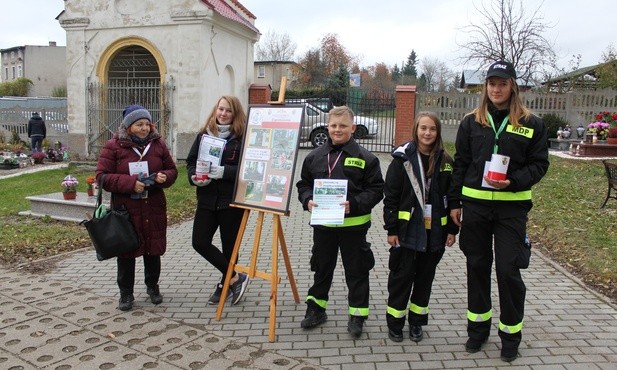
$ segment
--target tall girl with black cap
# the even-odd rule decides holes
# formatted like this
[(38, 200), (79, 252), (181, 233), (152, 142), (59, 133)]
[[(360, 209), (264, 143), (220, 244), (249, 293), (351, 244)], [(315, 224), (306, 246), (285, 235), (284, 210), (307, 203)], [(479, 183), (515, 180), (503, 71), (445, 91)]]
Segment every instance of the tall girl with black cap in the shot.
[[(501, 360), (510, 362), (516, 359), (522, 336), (526, 288), (520, 270), (528, 267), (530, 259), (529, 243), (525, 243), (527, 216), (532, 207), (532, 186), (540, 181), (549, 168), (546, 126), (541, 119), (533, 114), (524, 106), (516, 80), (515, 66), (506, 61), (497, 61), (489, 67), (483, 89), (480, 106), (462, 119), (457, 134), (452, 179), (449, 195), (452, 220), (461, 227), (459, 243), (467, 261), (467, 282), (468, 296), (467, 327), (468, 339), (465, 345), (466, 351), (470, 353), (478, 352), (490, 336), (493, 311), (491, 299), (491, 270), (494, 256), (499, 295), (500, 310), (498, 334), (501, 340)], [(510, 158), (505, 178), (495, 180), (486, 175), (493, 153)]]

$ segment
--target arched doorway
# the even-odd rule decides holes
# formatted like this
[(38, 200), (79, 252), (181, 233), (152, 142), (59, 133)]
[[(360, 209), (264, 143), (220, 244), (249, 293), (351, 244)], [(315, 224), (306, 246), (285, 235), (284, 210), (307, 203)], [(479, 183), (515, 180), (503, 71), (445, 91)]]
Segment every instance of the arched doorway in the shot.
[(160, 133), (166, 140), (168, 145), (171, 149), (173, 143), (170, 123), (172, 82), (165, 82), (165, 63), (159, 51), (146, 40), (134, 37), (119, 40), (108, 47), (101, 56), (97, 69), (98, 82), (89, 82), (88, 101), (88, 118), (89, 154), (98, 153), (106, 141), (113, 136), (122, 120), (122, 111), (127, 105), (134, 104), (142, 105), (150, 111)]

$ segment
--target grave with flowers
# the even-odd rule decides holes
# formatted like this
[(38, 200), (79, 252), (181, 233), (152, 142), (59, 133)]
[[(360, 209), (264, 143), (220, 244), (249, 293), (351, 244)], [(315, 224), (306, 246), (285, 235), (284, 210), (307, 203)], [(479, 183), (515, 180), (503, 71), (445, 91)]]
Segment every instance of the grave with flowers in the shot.
[(610, 157), (617, 156), (617, 144), (612, 140), (608, 140), (610, 134), (611, 138), (615, 135), (617, 127), (617, 113), (613, 113), (605, 111), (595, 115), (595, 121), (588, 124), (586, 128), (585, 136), (585, 140), (571, 149), (571, 154), (582, 156), (593, 156)]

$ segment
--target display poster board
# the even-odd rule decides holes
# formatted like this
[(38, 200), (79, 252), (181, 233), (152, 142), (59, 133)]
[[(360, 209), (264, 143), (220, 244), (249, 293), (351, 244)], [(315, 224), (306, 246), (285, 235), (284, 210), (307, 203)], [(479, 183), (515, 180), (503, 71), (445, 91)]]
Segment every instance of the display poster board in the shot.
[(277, 212), (288, 215), (290, 199), (293, 187), (293, 177), (295, 169), (299, 145), (299, 138), (304, 116), (304, 105), (270, 105), (266, 106), (255, 105), (249, 107), (247, 123), (245, 130), (242, 149), (232, 205)]

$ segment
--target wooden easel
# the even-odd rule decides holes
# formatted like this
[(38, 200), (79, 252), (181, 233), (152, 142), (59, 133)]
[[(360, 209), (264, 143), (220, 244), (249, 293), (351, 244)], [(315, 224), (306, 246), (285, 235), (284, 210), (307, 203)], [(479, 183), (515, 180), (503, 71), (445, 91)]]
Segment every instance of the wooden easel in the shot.
[[(258, 277), (271, 282), (270, 307), (269, 332), (269, 341), (274, 343), (275, 337), (276, 307), (277, 297), (277, 285), (282, 281), (278, 273), (278, 245), (280, 244), (288, 276), (296, 305), (300, 302), (294, 278), (281, 223), (280, 218), (284, 213), (271, 212), (273, 217), (271, 271), (270, 273), (257, 270), (256, 266), (264, 216), (264, 211), (259, 210), (253, 246), (249, 266), (244, 266), (236, 264), (232, 261), (237, 261), (239, 250), (250, 213), (250, 209), (237, 205), (233, 205), (245, 209), (243, 217), (233, 250), (230, 262), (223, 286), (221, 297), (227, 297), (230, 281), (234, 271), (247, 273), (250, 279)], [(220, 321), (220, 319), (226, 299), (220, 299), (215, 319)]]

